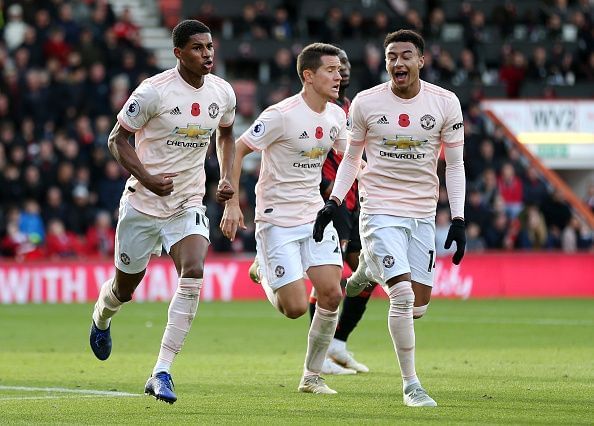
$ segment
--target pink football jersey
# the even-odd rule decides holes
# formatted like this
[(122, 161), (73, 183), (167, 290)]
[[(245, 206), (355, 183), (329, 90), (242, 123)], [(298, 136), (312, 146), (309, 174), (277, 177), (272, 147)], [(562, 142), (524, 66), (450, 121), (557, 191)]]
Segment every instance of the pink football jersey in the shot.
[[(359, 184), (361, 211), (370, 214), (387, 214), (406, 217), (423, 218), (435, 216), (439, 185), (436, 169), (442, 142), (448, 147), (462, 146), (464, 142), (462, 111), (456, 94), (421, 80), (421, 91), (412, 99), (400, 99), (391, 90), (389, 81), (357, 94), (351, 106), (350, 115), (352, 126), (349, 135), (349, 144), (364, 145), (368, 164), (359, 175)], [(340, 199), (341, 194), (332, 193)]]
[(134, 208), (146, 214), (158, 217), (168, 217), (187, 207), (202, 206), (202, 201), (205, 191), (205, 179), (204, 162), (211, 136), (219, 126), (226, 127), (234, 123), (236, 100), (234, 92), (229, 83), (219, 77), (209, 74), (204, 76), (204, 83), (201, 88), (197, 89), (187, 83), (181, 76), (176, 67), (144, 80), (132, 94), (117, 116), (119, 123), (128, 130), (135, 133), (136, 152), (142, 164), (150, 174), (167, 173), (179, 173), (173, 178), (174, 190), (171, 195), (163, 197), (158, 196), (142, 186), (134, 176), (129, 177), (121, 201), (128, 199)]
[(253, 150), (262, 151), (261, 171), (256, 188), (256, 211), (255, 220), (267, 222), (280, 226), (289, 227), (311, 222), (315, 219), (317, 212), (324, 204), (319, 189), (322, 166), (329, 150), (333, 147), (340, 152), (344, 151), (346, 144), (346, 114), (337, 104), (328, 103), (322, 113), (315, 112), (308, 107), (300, 93), (284, 100), (266, 109), (246, 132), (239, 139)]

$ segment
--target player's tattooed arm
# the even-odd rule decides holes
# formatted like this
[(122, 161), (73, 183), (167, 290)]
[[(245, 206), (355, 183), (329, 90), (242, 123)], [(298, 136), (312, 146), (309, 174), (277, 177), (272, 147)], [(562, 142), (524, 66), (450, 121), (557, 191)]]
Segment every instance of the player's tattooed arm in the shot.
[(133, 134), (122, 126), (117, 121), (109, 136), (108, 141), (108, 147), (115, 159), (145, 187), (157, 195), (162, 196), (166, 196), (172, 193), (174, 186), (173, 179), (178, 173), (162, 173), (155, 175), (151, 175), (145, 168), (138, 157), (134, 148), (129, 141)]

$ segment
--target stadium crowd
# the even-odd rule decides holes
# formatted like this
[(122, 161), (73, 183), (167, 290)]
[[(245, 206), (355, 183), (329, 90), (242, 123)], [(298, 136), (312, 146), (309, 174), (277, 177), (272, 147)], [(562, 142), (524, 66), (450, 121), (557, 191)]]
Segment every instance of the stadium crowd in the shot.
[[(512, 1), (504, 1), (487, 16), (468, 2), (462, 2), (458, 17), (463, 29), (463, 48), (455, 57), (442, 42), (446, 20), (440, 1), (428, 1), (426, 13), (421, 15), (404, 0), (390, 0), (374, 14), (331, 6), (321, 18), (300, 19), (304, 12), (299, 1), (285, 1), (272, 8), (263, 0), (244, 5), (241, 16), (234, 20), (219, 13), (213, 3), (203, 1), (195, 16), (211, 26), (214, 35), (249, 43), (272, 38), (285, 44), (270, 54), (268, 73), (248, 76), (257, 89), (261, 86), (254, 108), (244, 106), (238, 89), (238, 111), (246, 122), (260, 109), (293, 93), (297, 83), (294, 60), (300, 37), (340, 44), (346, 41), (361, 40), (364, 47), (360, 61), (353, 59), (353, 88), (346, 92), (352, 98), (359, 91), (386, 79), (381, 48), (384, 34), (396, 28), (412, 28), (424, 34), (428, 42), (422, 78), (455, 90), (473, 87), (463, 102), (465, 118), (465, 159), (468, 187), (466, 214), (469, 251), (527, 249), (593, 250), (592, 231), (579, 219), (559, 193), (552, 191), (533, 168), (527, 168), (520, 154), (500, 128), (489, 126), (478, 105), (491, 83), (503, 84), (507, 97), (521, 96), (523, 84), (533, 82), (546, 89), (541, 96), (554, 98), (558, 89), (586, 83), (594, 86), (594, 8), (589, 0), (541, 2), (542, 8), (520, 15)], [(116, 115), (130, 93), (144, 78), (160, 72), (154, 52), (141, 44), (140, 31), (127, 9), (118, 17), (107, 0), (49, 0), (41, 1), (1, 1), (0, 80), (0, 255), (18, 259), (111, 256), (119, 200), (127, 175), (107, 150), (107, 139)], [(232, 243), (221, 235), (218, 225), (223, 210), (213, 200), (219, 171), (214, 150), (206, 162), (208, 191), (205, 201), (211, 221), (212, 250), (220, 252), (255, 251), (253, 216), (254, 188), (258, 175), (258, 162), (246, 164), (240, 198), (248, 227)], [(447, 195), (442, 185), (437, 214), (437, 247), (442, 248), (450, 222)], [(529, 57), (508, 43), (510, 34), (517, 33), (522, 23), (524, 39), (535, 44)], [(502, 41), (495, 62), (485, 54), (485, 43), (494, 38)], [(581, 194), (594, 211), (594, 183), (587, 194)], [(231, 83), (238, 66), (230, 62), (225, 68)], [(566, 49), (568, 32), (574, 36), (573, 49)], [(495, 34), (489, 24), (496, 23), (501, 33)], [(439, 176), (444, 183), (442, 166)]]

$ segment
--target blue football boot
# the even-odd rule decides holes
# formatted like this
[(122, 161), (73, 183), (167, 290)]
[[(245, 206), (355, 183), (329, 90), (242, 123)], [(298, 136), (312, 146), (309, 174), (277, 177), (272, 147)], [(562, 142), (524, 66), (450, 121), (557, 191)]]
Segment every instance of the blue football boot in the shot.
[(176, 395), (173, 390), (175, 388), (170, 374), (166, 372), (159, 372), (149, 378), (145, 386), (145, 394), (154, 396), (157, 400), (161, 400), (173, 404), (177, 399)]
[(107, 359), (110, 355), (112, 347), (112, 342), (110, 334), (110, 326), (105, 330), (101, 330), (97, 328), (93, 320), (92, 325), (90, 331), (90, 345), (93, 352), (98, 359), (103, 361)]

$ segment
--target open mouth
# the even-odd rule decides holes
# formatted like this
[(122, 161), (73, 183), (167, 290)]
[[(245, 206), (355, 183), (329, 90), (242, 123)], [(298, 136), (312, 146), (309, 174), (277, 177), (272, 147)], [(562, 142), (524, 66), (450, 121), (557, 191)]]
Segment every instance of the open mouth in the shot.
[(405, 82), (408, 75), (409, 74), (405, 71), (398, 71), (394, 73), (394, 76), (397, 83), (403, 83)]
[(332, 86), (333, 91), (334, 90), (338, 91), (340, 88), (340, 83), (338, 83)]
[(203, 62), (203, 64), (204, 66), (209, 68), (213, 66), (213, 61), (211, 60), (207, 60)]

